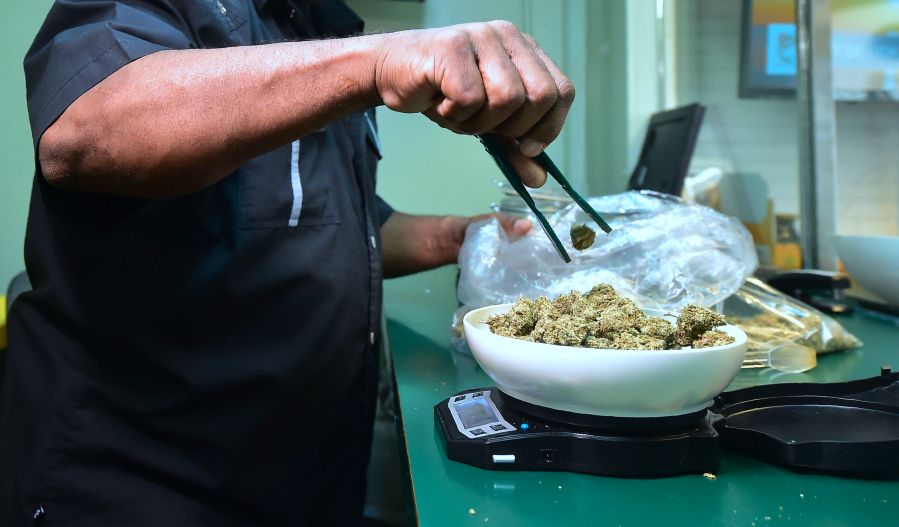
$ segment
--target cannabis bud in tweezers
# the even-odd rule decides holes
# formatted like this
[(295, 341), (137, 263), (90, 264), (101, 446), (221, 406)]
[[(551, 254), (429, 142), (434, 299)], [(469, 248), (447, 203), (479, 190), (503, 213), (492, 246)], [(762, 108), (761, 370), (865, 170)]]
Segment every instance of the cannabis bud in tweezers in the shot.
[(596, 232), (589, 227), (583, 224), (581, 225), (573, 225), (570, 230), (570, 235), (573, 247), (578, 250), (586, 250), (594, 244), (596, 236)]

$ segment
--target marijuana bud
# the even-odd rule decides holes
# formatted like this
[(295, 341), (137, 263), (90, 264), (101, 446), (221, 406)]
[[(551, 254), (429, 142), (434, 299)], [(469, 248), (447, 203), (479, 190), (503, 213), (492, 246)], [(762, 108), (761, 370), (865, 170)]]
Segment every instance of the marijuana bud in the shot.
[(588, 249), (594, 244), (596, 236), (596, 232), (586, 225), (573, 225), (570, 230), (571, 241), (574, 248), (581, 251)]
[(490, 317), (487, 322), (493, 334), (535, 342), (586, 348), (660, 350), (690, 346), (698, 348), (731, 344), (735, 339), (726, 333), (713, 329), (727, 323), (722, 315), (704, 307), (687, 305), (678, 318), (676, 327), (665, 319), (648, 316), (631, 300), (621, 296), (609, 285), (599, 284), (585, 294), (575, 291), (552, 300), (542, 296), (533, 301), (522, 297), (508, 313)]

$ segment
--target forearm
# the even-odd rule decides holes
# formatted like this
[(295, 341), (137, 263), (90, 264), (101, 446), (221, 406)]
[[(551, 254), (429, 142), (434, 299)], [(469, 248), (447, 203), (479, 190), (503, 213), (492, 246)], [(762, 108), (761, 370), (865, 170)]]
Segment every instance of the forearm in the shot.
[(121, 68), (82, 95), (43, 133), (38, 145), (38, 158), (44, 178), (52, 184), (70, 189), (144, 197), (167, 196), (192, 192), (217, 181), (251, 158), (285, 144), (359, 109), (381, 104), (400, 112), (423, 113), (443, 127), (467, 134), (494, 133), (504, 136), (511, 162), (527, 184), (540, 187), (546, 176), (533, 158), (557, 137), (574, 96), (573, 85), (535, 42), (505, 21), (350, 38), (215, 49), (165, 51), (145, 56)]
[(468, 224), (468, 219), (452, 216), (415, 216), (394, 212), (381, 228), (384, 263), (384, 277), (389, 278), (402, 276), (434, 268), (456, 262), (464, 235), (464, 225)]
[(44, 176), (52, 183), (71, 189), (146, 197), (173, 195), (191, 192), (216, 182), (253, 157), (287, 143), (348, 114), (379, 103), (374, 82), (378, 36), (333, 40), (285, 43), (219, 49), (164, 51), (149, 55), (127, 65), (81, 96), (46, 132), (40, 142), (39, 157)]

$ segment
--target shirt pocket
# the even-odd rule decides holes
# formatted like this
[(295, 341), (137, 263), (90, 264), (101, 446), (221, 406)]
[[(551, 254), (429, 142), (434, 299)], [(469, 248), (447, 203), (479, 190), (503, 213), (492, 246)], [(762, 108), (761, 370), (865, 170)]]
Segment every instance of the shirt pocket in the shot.
[(238, 205), (239, 209), (239, 228), (246, 229), (289, 228), (340, 223), (339, 214), (335, 203), (334, 188), (339, 171), (343, 165), (338, 156), (328, 132), (322, 129), (290, 144), (252, 159), (240, 169)]

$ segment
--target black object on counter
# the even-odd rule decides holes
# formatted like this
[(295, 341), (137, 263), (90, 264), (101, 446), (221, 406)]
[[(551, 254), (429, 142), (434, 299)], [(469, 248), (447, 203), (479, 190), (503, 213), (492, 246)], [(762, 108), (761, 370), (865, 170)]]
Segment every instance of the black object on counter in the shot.
[[(658, 477), (678, 474), (714, 471), (719, 465), (718, 435), (707, 411), (660, 420), (587, 416), (543, 408), (539, 416), (524, 410), (529, 404), (506, 395), (495, 388), (460, 393), (435, 406), (436, 426), (450, 459), (482, 468), (499, 470), (566, 471), (611, 476), (634, 477)], [(462, 409), (463, 414), (483, 416), (481, 420), (455, 419), (453, 407)], [(492, 404), (496, 411), (483, 411), (479, 406)]]
[(769, 273), (759, 272), (760, 278), (764, 279), (770, 286), (784, 293), (800, 300), (824, 312), (834, 314), (849, 313), (852, 309), (851, 304), (846, 301), (844, 293), (851, 285), (849, 277), (844, 273), (819, 270), (806, 269), (802, 270), (778, 271)]
[(680, 196), (692, 156), (705, 111), (705, 106), (695, 103), (689, 105), (654, 114), (650, 119), (639, 158), (628, 183), (628, 190), (647, 190)]
[(726, 448), (794, 469), (818, 471), (853, 477), (899, 477), (899, 400), (899, 374), (884, 366), (880, 376), (858, 381), (822, 384), (806, 383), (766, 385), (721, 394), (708, 410), (682, 416), (658, 418), (622, 418), (574, 414), (531, 405), (491, 388), (461, 392), (435, 406), (436, 429), (450, 459), (482, 468), (500, 470), (569, 471), (609, 476), (654, 477), (691, 473), (715, 472), (720, 464), (720, 448)]
[(857, 381), (821, 384), (809, 383), (780, 384), (752, 387), (720, 395), (710, 411), (723, 417), (715, 425), (725, 447), (774, 463), (796, 468), (849, 475), (882, 477), (899, 476), (899, 457), (895, 454), (899, 446), (899, 372), (893, 374), (889, 367), (884, 367), (880, 376)]

